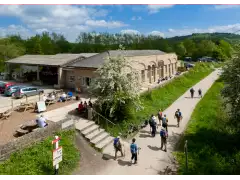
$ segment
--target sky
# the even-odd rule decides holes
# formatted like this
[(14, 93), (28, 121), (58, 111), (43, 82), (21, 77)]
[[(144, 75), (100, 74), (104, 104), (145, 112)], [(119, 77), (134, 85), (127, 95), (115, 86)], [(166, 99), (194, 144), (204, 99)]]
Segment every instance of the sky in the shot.
[(240, 5), (0, 5), (0, 37), (4, 37), (11, 34), (19, 34), (24, 38), (30, 37), (45, 31), (50, 32), (54, 32), (62, 34), (71, 42), (75, 42), (76, 39), (80, 32), (93, 32), (126, 33), (132, 34), (157, 35), (165, 38), (175, 36), (188, 35), (193, 33), (214, 32), (240, 33)]

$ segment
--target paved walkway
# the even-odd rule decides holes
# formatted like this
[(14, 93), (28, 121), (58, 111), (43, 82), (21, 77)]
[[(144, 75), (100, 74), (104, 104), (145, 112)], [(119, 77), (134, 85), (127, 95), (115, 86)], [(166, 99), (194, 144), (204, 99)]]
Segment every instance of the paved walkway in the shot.
[[(57, 122), (60, 121), (68, 116), (69, 116), (69, 112), (74, 111), (78, 106), (80, 101), (84, 102), (85, 101), (89, 102), (89, 98), (81, 97), (81, 100), (77, 101), (74, 103), (57, 109), (55, 109), (51, 111), (45, 112), (43, 113), (49, 120), (53, 122)], [(93, 102), (94, 102), (94, 100), (90, 100)]]
[[(97, 173), (100, 174), (111, 175), (157, 175), (160, 171), (164, 171), (167, 166), (172, 166), (172, 160), (173, 158), (172, 153), (176, 144), (179, 140), (180, 136), (184, 131), (194, 109), (197, 104), (200, 100), (200, 98), (195, 98), (191, 99), (190, 96), (189, 90), (188, 90), (168, 108), (164, 112), (167, 116), (169, 120), (169, 127), (168, 129), (169, 133), (168, 144), (167, 146), (168, 152), (160, 151), (160, 138), (159, 133), (160, 127), (155, 138), (152, 138), (149, 133), (149, 126), (139, 132), (136, 136), (136, 141), (139, 147), (141, 147), (138, 164), (130, 166), (130, 154), (129, 145), (125, 146), (126, 156), (116, 161), (112, 159), (108, 160), (108, 166), (103, 170)], [(195, 85), (194, 88), (196, 91), (197, 96), (197, 91), (200, 87), (204, 95), (218, 77), (219, 70), (216, 70), (207, 77)], [(179, 128), (175, 127), (177, 123), (174, 117), (175, 112), (179, 107), (183, 115), (183, 118)]]

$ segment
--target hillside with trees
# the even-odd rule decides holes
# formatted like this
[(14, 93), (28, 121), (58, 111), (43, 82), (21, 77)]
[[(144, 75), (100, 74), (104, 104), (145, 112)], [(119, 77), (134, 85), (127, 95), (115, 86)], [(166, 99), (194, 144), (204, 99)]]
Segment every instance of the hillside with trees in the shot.
[(99, 33), (94, 32), (88, 33), (80, 33), (75, 42), (69, 42), (62, 34), (50, 33), (44, 32), (44, 33), (36, 35), (27, 39), (22, 39), (20, 35), (15, 35), (0, 39), (0, 71), (3, 71), (4, 66), (4, 61), (19, 56), (26, 54), (43, 54), (48, 55), (60, 53), (92, 53), (94, 52), (99, 53), (108, 50), (116, 50), (121, 43), (127, 50), (155, 49), (167, 52), (173, 52), (177, 53), (179, 59), (183, 59), (185, 57), (191, 57), (195, 60), (200, 57), (205, 56), (210, 56), (220, 61), (224, 61), (231, 57), (232, 50), (233, 45), (237, 43), (240, 39), (240, 35), (225, 33), (213, 33), (193, 34), (188, 36), (184, 36), (169, 38), (162, 38), (158, 36), (149, 36), (139, 35), (121, 34)]

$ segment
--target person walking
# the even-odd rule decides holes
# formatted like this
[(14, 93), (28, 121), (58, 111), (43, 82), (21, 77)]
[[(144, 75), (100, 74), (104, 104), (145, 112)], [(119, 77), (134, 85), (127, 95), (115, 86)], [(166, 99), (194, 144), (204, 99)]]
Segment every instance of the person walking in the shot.
[(159, 125), (160, 126), (161, 126), (162, 116), (162, 110), (160, 109), (158, 113)]
[(132, 144), (130, 146), (131, 154), (132, 154), (131, 158), (131, 162), (132, 164), (134, 159), (134, 164), (138, 163), (137, 162), (137, 154), (138, 150), (137, 145), (135, 142), (136, 142), (136, 140), (134, 137), (132, 140)]
[(202, 99), (202, 90), (199, 88), (198, 93), (200, 98), (201, 97)]
[(177, 120), (177, 127), (179, 127), (180, 122), (182, 118), (182, 112), (181, 114), (180, 109), (177, 109), (177, 111), (175, 113), (174, 119), (175, 117)]
[(168, 134), (164, 127), (163, 126), (160, 132), (161, 142), (161, 147), (160, 147), (162, 150), (164, 145), (165, 149), (164, 151), (167, 152), (167, 148), (166, 147)]
[(168, 131), (168, 127), (167, 129), (168, 125), (168, 119), (166, 115), (166, 113), (162, 119), (162, 128), (163, 126), (166, 130), (167, 131)]
[(117, 154), (119, 150), (121, 152), (121, 156), (123, 156), (122, 146), (119, 135), (118, 138), (117, 136), (114, 140), (114, 144), (112, 145), (114, 145), (115, 153), (115, 161), (117, 158)]
[[(152, 137), (155, 137), (157, 129), (157, 125), (156, 120), (155, 122), (153, 118), (152, 127)], [(156, 117), (155, 116), (155, 118), (156, 118)]]
[(152, 114), (149, 120), (150, 129), (150, 133), (152, 133), (152, 127), (154, 123), (155, 119), (154, 120), (154, 115)]
[(195, 97), (194, 96), (194, 93), (195, 91), (192, 87), (190, 90), (191, 98)]

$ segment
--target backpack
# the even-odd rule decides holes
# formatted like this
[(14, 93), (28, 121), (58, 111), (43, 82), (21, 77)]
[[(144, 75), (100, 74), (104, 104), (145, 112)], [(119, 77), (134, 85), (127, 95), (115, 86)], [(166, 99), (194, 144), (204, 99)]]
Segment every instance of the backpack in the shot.
[(151, 117), (149, 120), (149, 125), (152, 126), (153, 124), (153, 119)]
[(161, 130), (160, 133), (161, 138), (162, 137), (166, 137), (165, 131)]
[(176, 111), (175, 114), (176, 117), (179, 118), (180, 118), (180, 112)]
[(167, 118), (165, 117), (162, 118), (162, 123), (165, 124), (167, 123)]
[(114, 140), (113, 146), (114, 144), (114, 147), (118, 147), (119, 145), (119, 140), (120, 139), (116, 138)]
[(137, 148), (136, 144), (132, 143), (130, 146), (131, 153), (138, 153), (136, 151), (138, 150), (136, 150)]

